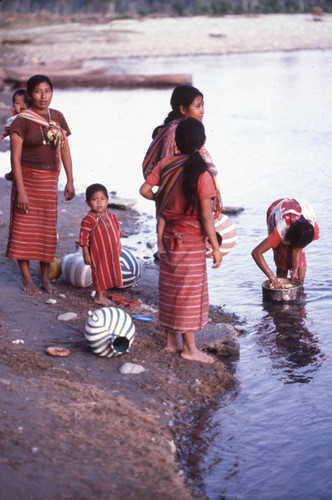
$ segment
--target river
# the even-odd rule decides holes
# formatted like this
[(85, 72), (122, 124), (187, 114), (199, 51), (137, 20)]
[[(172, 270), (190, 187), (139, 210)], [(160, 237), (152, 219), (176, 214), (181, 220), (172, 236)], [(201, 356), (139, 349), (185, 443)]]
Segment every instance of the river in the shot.
[[(297, 51), (217, 56), (205, 56), (91, 61), (86, 66), (108, 66), (113, 73), (191, 73), (194, 83), (205, 95), (206, 146), (219, 170), (219, 182), (225, 206), (243, 206), (243, 213), (232, 217), (238, 232), (237, 244), (218, 270), (209, 269), (210, 302), (238, 315), (239, 319), (241, 354), (230, 363), (238, 382), (233, 392), (219, 400), (217, 408), (206, 415), (199, 441), (202, 445), (198, 469), (209, 499), (246, 500), (250, 499), (275, 500), (325, 500), (332, 498), (331, 354), (330, 315), (332, 303), (331, 253), (329, 245), (332, 237), (329, 209), (331, 203), (332, 147), (331, 51)], [(141, 258), (152, 259), (153, 251), (144, 244), (154, 239), (153, 205), (139, 197), (138, 190), (142, 182), (141, 163), (154, 127), (162, 122), (169, 110), (170, 90), (137, 89), (133, 90), (112, 90), (76, 89), (55, 91), (52, 106), (63, 111), (73, 132), (70, 141), (74, 164), (76, 189), (81, 193), (89, 183), (100, 181), (123, 197), (138, 199), (137, 207), (146, 225), (146, 232), (129, 240)], [(250, 251), (266, 236), (265, 213), (270, 202), (284, 196), (305, 198), (314, 207), (320, 229), (320, 239), (307, 247), (308, 270), (305, 285), (306, 299), (299, 305), (268, 308), (262, 304), (261, 285), (264, 277), (251, 258)], [(1, 175), (8, 169), (9, 153), (4, 153), (1, 165)], [(272, 266), (272, 252), (266, 258)]]

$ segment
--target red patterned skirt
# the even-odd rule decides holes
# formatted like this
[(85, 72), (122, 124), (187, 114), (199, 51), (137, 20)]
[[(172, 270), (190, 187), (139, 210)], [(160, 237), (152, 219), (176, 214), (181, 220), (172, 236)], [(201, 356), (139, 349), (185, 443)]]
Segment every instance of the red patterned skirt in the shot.
[[(207, 324), (209, 307), (208, 286), (207, 278), (205, 238), (200, 228), (191, 227), (187, 229), (182, 226), (174, 230), (166, 225), (163, 240), (167, 253), (161, 254), (159, 278), (159, 323), (168, 331), (176, 332), (199, 331)], [(180, 236), (181, 241), (176, 236)]]
[(11, 212), (8, 242), (7, 247), (6, 256), (13, 259), (38, 261), (52, 263), (55, 256), (57, 237), (56, 231), (57, 217), (58, 185), (59, 171), (37, 170), (22, 166), (23, 180), (29, 203), (29, 212), (25, 213), (17, 208), (17, 189), (14, 181), (11, 196)]

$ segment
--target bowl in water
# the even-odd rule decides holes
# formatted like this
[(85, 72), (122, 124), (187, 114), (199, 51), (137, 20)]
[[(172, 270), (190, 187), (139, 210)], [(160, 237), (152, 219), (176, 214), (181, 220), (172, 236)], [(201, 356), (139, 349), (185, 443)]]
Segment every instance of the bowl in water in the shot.
[[(279, 289), (270, 288), (270, 280), (265, 280), (262, 284), (263, 302), (297, 302), (301, 299), (302, 295), (302, 282), (298, 280), (294, 280), (292, 281), (288, 278), (278, 278), (279, 282), (286, 287)], [(286, 285), (291, 285), (289, 287)]]

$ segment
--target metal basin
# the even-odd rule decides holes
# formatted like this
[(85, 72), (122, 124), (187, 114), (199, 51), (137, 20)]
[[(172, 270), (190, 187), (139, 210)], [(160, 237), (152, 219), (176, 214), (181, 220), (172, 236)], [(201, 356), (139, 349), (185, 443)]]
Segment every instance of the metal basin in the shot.
[(270, 284), (269, 280), (264, 281), (262, 284), (263, 302), (299, 302), (302, 296), (302, 282), (298, 280), (291, 281), (289, 278), (277, 278), (283, 284), (287, 284), (291, 283), (293, 286), (289, 288), (278, 289), (274, 289), (270, 288)]

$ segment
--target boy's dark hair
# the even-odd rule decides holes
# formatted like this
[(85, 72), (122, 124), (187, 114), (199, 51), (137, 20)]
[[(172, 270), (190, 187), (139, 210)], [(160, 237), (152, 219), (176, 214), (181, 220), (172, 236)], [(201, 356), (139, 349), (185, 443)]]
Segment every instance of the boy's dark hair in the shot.
[(108, 199), (109, 198), (107, 189), (106, 188), (104, 185), (97, 183), (96, 183), (87, 187), (86, 192), (86, 201), (90, 201), (90, 200), (94, 194), (98, 191), (102, 191)]
[(298, 220), (291, 224), (287, 232), (287, 239), (291, 247), (299, 248), (303, 248), (313, 241), (314, 233), (314, 228), (312, 224), (308, 220), (301, 216)]
[(36, 86), (44, 82), (48, 83), (53, 93), (53, 86), (51, 81), (47, 76), (43, 75), (34, 75), (28, 80), (27, 85), (27, 91), (29, 96), (31, 96)]
[(28, 102), (29, 102), (28, 93), (26, 89), (22, 88), (16, 90), (12, 96), (12, 102), (14, 105), (14, 101), (17, 96), (25, 96), (25, 101)]
[(182, 154), (190, 155), (184, 163), (184, 169), (183, 174), (184, 178), (183, 185), (183, 191), (187, 201), (185, 212), (191, 207), (191, 214), (195, 211), (196, 204), (197, 186), (200, 175), (207, 170), (207, 166), (199, 152), (199, 150), (204, 144), (206, 139), (204, 126), (200, 121), (194, 118), (188, 118), (181, 120), (176, 129), (175, 136), (176, 145)]

